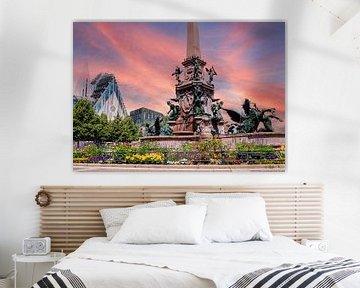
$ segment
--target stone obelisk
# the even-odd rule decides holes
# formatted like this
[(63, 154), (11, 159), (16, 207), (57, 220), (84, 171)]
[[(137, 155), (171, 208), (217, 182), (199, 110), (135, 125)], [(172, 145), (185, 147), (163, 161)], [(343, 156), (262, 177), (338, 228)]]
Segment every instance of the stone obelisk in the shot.
[(201, 58), (200, 46), (199, 35), (198, 23), (194, 22), (188, 22), (187, 25), (187, 58), (189, 58), (193, 56)]
[[(211, 121), (214, 117), (212, 107), (217, 108), (213, 105), (218, 99), (214, 99), (214, 86), (211, 79), (206, 79), (204, 74), (206, 62), (201, 57), (200, 43), (198, 23), (190, 21), (187, 25), (187, 44), (186, 57), (182, 63), (182, 70), (178, 65), (173, 74), (176, 78), (177, 82), (175, 86), (176, 94), (176, 98), (170, 100), (174, 102), (171, 107), (178, 107), (178, 117), (168, 122), (172, 130), (174, 135), (197, 135), (205, 137), (211, 137), (214, 128)], [(206, 71), (210, 71), (208, 68)]]

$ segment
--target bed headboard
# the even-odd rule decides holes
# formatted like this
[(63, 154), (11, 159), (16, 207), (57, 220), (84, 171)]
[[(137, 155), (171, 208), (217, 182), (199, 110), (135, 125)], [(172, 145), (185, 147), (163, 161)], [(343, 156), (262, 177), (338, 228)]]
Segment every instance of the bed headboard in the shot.
[(98, 209), (114, 207), (126, 207), (148, 202), (166, 199), (172, 199), (179, 204), (184, 204), (185, 192), (205, 192), (209, 193), (230, 192), (259, 192), (266, 201), (267, 211), (271, 229), (274, 235), (282, 235), (290, 237), (296, 241), (303, 239), (322, 239), (323, 210), (322, 205), (322, 187), (318, 185), (301, 184), (299, 185), (277, 185), (225, 186), (145, 186), (141, 187), (131, 186), (44, 186), (40, 188), (49, 193), (52, 201), (49, 206), (41, 208), (40, 225), (41, 236), (48, 236), (52, 238), (52, 250), (57, 251), (72, 252), (87, 238), (98, 236), (105, 236), (105, 229)]

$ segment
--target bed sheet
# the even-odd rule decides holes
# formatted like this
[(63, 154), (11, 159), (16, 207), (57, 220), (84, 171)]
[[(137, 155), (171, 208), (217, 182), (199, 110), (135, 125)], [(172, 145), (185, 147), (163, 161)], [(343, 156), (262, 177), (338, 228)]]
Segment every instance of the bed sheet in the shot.
[(206, 279), (202, 279), (186, 272), (179, 272), (164, 268), (153, 267), (151, 266), (112, 262), (100, 261), (86, 259), (70, 258), (63, 261), (55, 267), (59, 269), (69, 269), (82, 280), (86, 288), (96, 287), (107, 288), (111, 287), (132, 288), (136, 287), (137, 288), (187, 288), (191, 287), (198, 288), (215, 288), (214, 283), (210, 280)]

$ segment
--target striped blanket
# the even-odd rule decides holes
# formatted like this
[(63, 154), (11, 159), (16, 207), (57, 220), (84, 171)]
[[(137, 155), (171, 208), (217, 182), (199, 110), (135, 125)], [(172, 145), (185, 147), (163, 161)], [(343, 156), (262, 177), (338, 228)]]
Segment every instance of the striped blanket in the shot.
[(320, 261), (302, 264), (284, 264), (276, 268), (267, 268), (258, 270), (243, 276), (228, 288), (311, 288), (328, 288), (335, 287), (336, 283), (353, 274), (360, 272), (360, 263), (351, 259), (339, 258), (334, 258), (327, 261)]
[(78, 276), (74, 274), (68, 269), (64, 270), (58, 269), (53, 268), (52, 270), (47, 273), (44, 277), (31, 287), (34, 288), (59, 288), (57, 287), (64, 288), (86, 288), (82, 281)]
[[(351, 259), (339, 258), (334, 258), (327, 261), (319, 261), (310, 263), (298, 264), (284, 264), (275, 268), (264, 268), (250, 273), (243, 276), (228, 288), (327, 288), (336, 287), (337, 283), (349, 276), (360, 272), (360, 262)], [(33, 288), (86, 288), (82, 280), (68, 269), (64, 270), (54, 268), (49, 272), (38, 282), (31, 287)]]

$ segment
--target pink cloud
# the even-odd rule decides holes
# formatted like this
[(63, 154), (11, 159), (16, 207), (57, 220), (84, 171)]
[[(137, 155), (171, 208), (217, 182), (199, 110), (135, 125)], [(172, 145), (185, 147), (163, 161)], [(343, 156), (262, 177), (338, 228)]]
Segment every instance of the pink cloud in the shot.
[[(168, 34), (145, 23), (122, 23), (118, 24), (103, 22), (99, 23), (91, 23), (91, 28), (84, 31), (82, 37), (88, 46), (95, 52), (90, 56), (74, 58), (74, 88), (84, 75), (84, 62), (88, 62), (89, 75), (93, 78), (97, 73), (104, 72), (113, 73), (116, 77), (128, 111), (134, 110), (143, 106), (165, 113), (167, 109), (166, 101), (175, 94), (175, 82), (171, 75), (174, 69), (175, 65), (179, 65), (185, 56), (186, 44), (175, 35)], [(285, 88), (283, 82), (269, 81), (266, 77), (272, 73), (271, 68), (276, 61), (281, 61), (281, 58), (267, 57), (255, 66), (249, 57), (249, 52), (261, 45), (258, 38), (254, 37), (244, 25), (233, 25), (231, 31), (223, 35), (223, 41), (215, 48), (202, 47), (204, 60), (210, 65), (215, 65), (218, 75), (214, 80), (216, 96), (224, 101), (224, 106), (231, 109), (239, 110), (245, 98), (248, 98), (262, 108), (275, 107), (283, 118), (285, 111)], [(100, 57), (108, 53), (109, 58)]]

